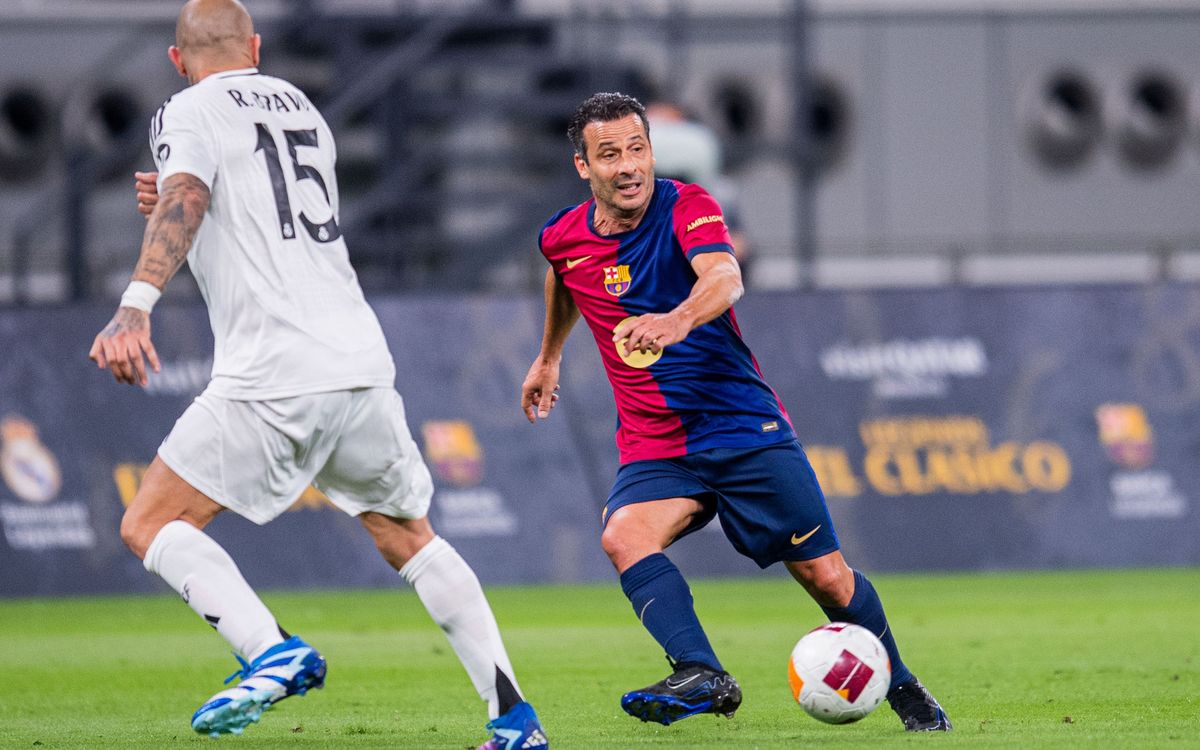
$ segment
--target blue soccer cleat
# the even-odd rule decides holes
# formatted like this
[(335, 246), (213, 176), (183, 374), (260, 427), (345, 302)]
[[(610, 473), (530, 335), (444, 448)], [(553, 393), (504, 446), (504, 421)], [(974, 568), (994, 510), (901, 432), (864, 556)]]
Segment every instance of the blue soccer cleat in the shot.
[(549, 744), (533, 708), (528, 702), (520, 702), (507, 712), (487, 724), (487, 729), (493, 733), (492, 737), (476, 750), (548, 750)]
[(667, 657), (674, 670), (672, 675), (659, 682), (642, 689), (626, 693), (621, 700), (621, 706), (628, 714), (647, 722), (655, 722), (667, 725), (679, 720), (702, 713), (710, 713), (732, 717), (741, 703), (742, 695), (737, 681), (727, 672), (717, 670), (698, 662), (673, 662)]
[(192, 728), (197, 732), (215, 737), (225, 733), (240, 734), (249, 724), (257, 722), (265, 711), (280, 700), (292, 695), (303, 695), (310, 689), (323, 687), (326, 673), (326, 661), (318, 652), (298, 637), (294, 636), (274, 646), (250, 663), (237, 656), (243, 668), (226, 679), (226, 684), (239, 675), (242, 679), (237, 686), (218, 692), (196, 711), (192, 719)]

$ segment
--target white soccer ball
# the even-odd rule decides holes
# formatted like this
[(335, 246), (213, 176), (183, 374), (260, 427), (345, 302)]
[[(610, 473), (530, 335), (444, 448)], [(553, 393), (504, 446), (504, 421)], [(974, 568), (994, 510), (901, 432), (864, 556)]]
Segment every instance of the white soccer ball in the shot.
[(870, 714), (884, 699), (890, 684), (890, 660), (880, 640), (865, 628), (854, 624), (834, 622), (818, 627), (800, 639), (792, 651), (788, 665), (789, 682), (795, 699), (809, 715), (823, 722), (834, 724), (854, 722)]

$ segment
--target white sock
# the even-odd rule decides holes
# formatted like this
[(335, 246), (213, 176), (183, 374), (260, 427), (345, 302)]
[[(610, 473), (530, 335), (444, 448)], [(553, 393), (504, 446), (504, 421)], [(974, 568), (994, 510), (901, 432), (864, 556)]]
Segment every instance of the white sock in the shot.
[(185, 521), (177, 520), (165, 525), (154, 538), (145, 555), (144, 565), (147, 570), (160, 576), (177, 591), (188, 605), (218, 631), (244, 659), (252, 660), (283, 639), (276, 620), (245, 580), (233, 560), (220, 545), (204, 533)]
[(452, 546), (440, 537), (435, 537), (400, 569), (400, 575), (413, 587), (434, 621), (443, 629), (481, 698), (488, 703), (489, 718), (497, 718), (499, 705), (496, 682), (497, 667), (508, 677), (514, 689), (519, 690), (494, 617), (476, 575)]

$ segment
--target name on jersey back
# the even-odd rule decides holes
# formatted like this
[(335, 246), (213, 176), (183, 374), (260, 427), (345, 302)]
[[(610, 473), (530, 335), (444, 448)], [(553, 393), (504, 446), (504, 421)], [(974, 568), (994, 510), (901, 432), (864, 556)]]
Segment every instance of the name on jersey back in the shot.
[(303, 97), (298, 97), (289, 92), (277, 93), (262, 93), (250, 90), (228, 89), (227, 92), (239, 108), (255, 108), (270, 112), (281, 112), (286, 113), (312, 110), (312, 105)]

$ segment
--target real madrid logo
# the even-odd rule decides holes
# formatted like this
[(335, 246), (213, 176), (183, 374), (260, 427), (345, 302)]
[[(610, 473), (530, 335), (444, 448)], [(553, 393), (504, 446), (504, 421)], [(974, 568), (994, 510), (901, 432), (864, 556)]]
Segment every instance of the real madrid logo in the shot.
[(0, 421), (0, 474), (11, 491), (22, 499), (34, 503), (48, 502), (56, 497), (61, 487), (61, 472), (55, 456), (39, 441), (36, 426), (24, 418), (13, 416)]
[(619, 265), (604, 268), (604, 282), (605, 290), (610, 294), (618, 297), (624, 294), (628, 290), (631, 285), (631, 277), (628, 265)]

